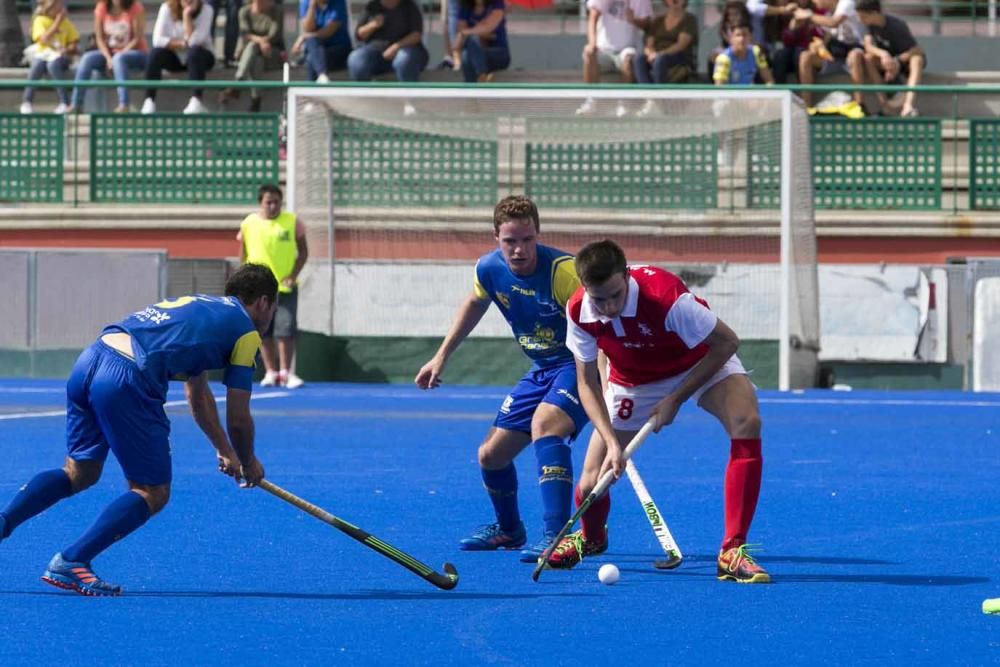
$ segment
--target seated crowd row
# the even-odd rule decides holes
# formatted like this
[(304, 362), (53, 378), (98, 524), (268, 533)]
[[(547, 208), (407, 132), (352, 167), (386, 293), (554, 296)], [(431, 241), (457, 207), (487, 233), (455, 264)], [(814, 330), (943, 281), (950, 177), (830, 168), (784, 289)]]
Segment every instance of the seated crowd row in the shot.
[[(723, 6), (719, 47), (712, 52), (708, 65), (709, 78), (717, 84), (787, 83), (793, 73), (801, 83), (813, 83), (817, 74), (844, 71), (856, 82), (919, 84), (926, 57), (903, 20), (883, 12), (879, 0), (731, 0)], [(279, 68), (286, 57), (305, 65), (308, 80), (326, 83), (334, 70), (347, 69), (352, 79), (361, 82), (392, 71), (400, 81), (416, 82), (430, 59), (424, 43), (424, 20), (416, 0), (369, 0), (352, 32), (347, 0), (299, 0), (300, 35), (286, 53), (281, 8), (274, 0), (228, 0), (224, 60), (236, 66), (236, 81), (261, 80), (265, 70)], [(163, 71), (185, 72), (192, 81), (202, 81), (217, 60), (212, 48), (215, 8), (204, 0), (162, 0), (153, 29), (151, 49), (145, 37), (145, 12), (140, 0), (97, 0), (92, 41), (80, 59), (75, 75), (78, 82), (110, 71), (116, 80), (126, 80), (133, 71), (152, 81), (161, 79)], [(599, 82), (602, 73), (619, 73), (625, 82), (674, 84), (697, 81), (698, 22), (683, 0), (664, 0), (665, 13), (655, 14), (650, 0), (587, 0), (589, 19), (583, 55), (583, 79), (589, 83)], [(444, 35), (445, 65), (461, 71), (466, 83), (486, 82), (510, 64), (504, 0), (448, 0)], [(45, 76), (67, 80), (73, 58), (79, 51), (80, 33), (67, 16), (63, 0), (40, 0), (31, 23), (32, 43), (25, 51), (31, 81)], [(898, 102), (879, 95), (880, 112), (916, 116), (915, 93), (907, 92)], [(83, 88), (58, 89), (60, 114), (81, 108)], [(196, 88), (184, 112), (203, 113), (202, 91)], [(846, 116), (864, 116), (861, 93), (856, 92)], [(146, 90), (142, 113), (156, 112), (155, 88)], [(116, 111), (129, 111), (128, 88), (119, 87)], [(26, 87), (21, 113), (32, 113), (33, 88)], [(238, 89), (226, 89), (219, 97), (224, 105), (239, 97)], [(260, 91), (251, 88), (250, 110), (260, 110)], [(591, 113), (597, 105), (589, 99), (578, 112)], [(808, 106), (813, 103), (810, 94), (803, 95)]]

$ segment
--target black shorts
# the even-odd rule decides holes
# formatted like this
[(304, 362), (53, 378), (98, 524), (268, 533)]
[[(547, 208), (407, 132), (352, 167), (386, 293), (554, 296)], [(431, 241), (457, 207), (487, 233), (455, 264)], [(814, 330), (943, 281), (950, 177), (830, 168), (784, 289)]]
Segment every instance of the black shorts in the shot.
[(289, 293), (279, 292), (278, 305), (273, 319), (264, 337), (288, 338), (297, 335), (297, 304), (298, 296), (296, 287)]

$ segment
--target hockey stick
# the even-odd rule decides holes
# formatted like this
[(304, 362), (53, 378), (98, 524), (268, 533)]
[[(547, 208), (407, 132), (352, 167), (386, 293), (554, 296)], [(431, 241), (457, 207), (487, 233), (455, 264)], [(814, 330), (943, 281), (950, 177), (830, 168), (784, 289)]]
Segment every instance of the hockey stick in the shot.
[(626, 464), (626, 472), (633, 488), (645, 512), (646, 516), (661, 547), (668, 559), (655, 561), (654, 566), (658, 569), (673, 569), (679, 566), (684, 558), (681, 551), (639, 474), (638, 469), (630, 458)]
[[(602, 476), (597, 485), (583, 501), (575, 513), (563, 527), (539, 558), (536, 566), (532, 573), (532, 579), (537, 582), (543, 569), (547, 566), (548, 560), (561, 540), (568, 534), (577, 521), (589, 508), (608, 488), (614, 480), (614, 473), (610, 469)], [(653, 424), (650, 420), (643, 426), (626, 447), (623, 453), (626, 462), (643, 443), (653, 429)]]
[(384, 556), (405, 567), (425, 580), (441, 589), (448, 590), (455, 588), (458, 584), (459, 576), (454, 566), (448, 562), (443, 565), (444, 574), (435, 571), (411, 556), (361, 529), (335, 516), (315, 505), (287, 491), (265, 479), (259, 482), (259, 487), (324, 522), (331, 525)]

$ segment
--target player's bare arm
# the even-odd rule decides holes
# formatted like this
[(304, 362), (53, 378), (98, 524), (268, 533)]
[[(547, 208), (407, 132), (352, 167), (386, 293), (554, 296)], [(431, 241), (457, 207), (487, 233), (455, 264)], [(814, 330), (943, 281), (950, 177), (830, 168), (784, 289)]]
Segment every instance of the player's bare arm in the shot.
[(241, 464), (241, 474), (245, 481), (245, 486), (251, 487), (256, 485), (264, 476), (264, 469), (254, 454), (254, 441), (255, 431), (254, 424), (250, 411), (250, 402), (251, 392), (230, 387), (227, 391), (227, 429), (230, 441)]
[(604, 401), (602, 397), (602, 380), (597, 360), (585, 362), (578, 359), (576, 361), (578, 384), (578, 392), (584, 408), (603, 444), (605, 450), (604, 463), (601, 469), (601, 474), (607, 469), (613, 470), (617, 478), (624, 469), (623, 451), (614, 429)]
[(205, 434), (215, 449), (220, 471), (236, 479), (240, 480), (239, 461), (220, 422), (216, 402), (207, 381), (207, 374), (203, 373), (190, 379), (185, 382), (185, 395), (190, 407), (194, 418), (199, 427)]
[(440, 377), (447, 361), (465, 338), (473, 331), (487, 311), (491, 301), (479, 299), (474, 293), (469, 295), (459, 308), (457, 315), (448, 333), (433, 358), (422, 367), (415, 378), (416, 385), (422, 389), (432, 389), (440, 386)]
[(709, 349), (707, 353), (675, 391), (668, 395), (657, 404), (651, 417), (655, 423), (654, 432), (658, 432), (663, 427), (672, 423), (681, 405), (690, 398), (692, 394), (702, 386), (720, 370), (729, 358), (737, 352), (740, 342), (736, 333), (721, 320), (717, 320), (715, 327), (703, 342)]

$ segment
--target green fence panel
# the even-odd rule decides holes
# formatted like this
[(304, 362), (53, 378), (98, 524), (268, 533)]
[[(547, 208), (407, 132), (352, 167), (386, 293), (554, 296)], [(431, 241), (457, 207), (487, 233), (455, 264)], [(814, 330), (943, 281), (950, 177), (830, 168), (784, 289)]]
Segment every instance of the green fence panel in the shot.
[[(525, 191), (538, 205), (555, 208), (609, 208), (661, 210), (667, 209), (704, 210), (718, 206), (718, 138), (702, 123), (694, 123), (678, 117), (659, 122), (648, 119), (573, 119), (547, 120), (529, 119), (526, 129), (528, 137), (525, 152)], [(620, 141), (617, 137), (651, 136), (648, 141)]]
[(0, 113), (0, 200), (28, 202), (63, 202), (64, 116), (52, 114), (24, 114)]
[(279, 114), (243, 114), (239, 113), (186, 115), (173, 113), (149, 115), (133, 114), (92, 114), (91, 119), (91, 201), (123, 203), (244, 204), (256, 203), (257, 188), (263, 183), (277, 183), (279, 176), (278, 142)]
[(754, 209), (781, 209), (781, 121), (749, 127), (746, 156), (747, 192), (748, 207)]
[[(341, 206), (378, 206), (391, 207), (428, 206), (493, 207), (498, 199), (498, 149), (496, 119), (408, 119), (405, 128), (338, 116), (332, 124), (330, 167), (335, 204)], [(315, 164), (314, 173), (326, 173), (325, 165)]]
[(1000, 209), (1000, 119), (972, 119), (969, 124), (970, 208), (974, 210)]
[(811, 119), (812, 153), (816, 209), (859, 209), (934, 210), (941, 208), (941, 123), (939, 119), (866, 118), (858, 120), (817, 116)]

